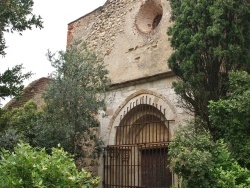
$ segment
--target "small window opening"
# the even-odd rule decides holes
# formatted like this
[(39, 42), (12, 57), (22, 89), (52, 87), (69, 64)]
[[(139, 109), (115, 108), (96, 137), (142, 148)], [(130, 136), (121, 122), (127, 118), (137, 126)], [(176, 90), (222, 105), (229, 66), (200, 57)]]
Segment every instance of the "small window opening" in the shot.
[(137, 29), (141, 32), (144, 33), (149, 33), (155, 29), (159, 24), (162, 18), (163, 12), (162, 6), (160, 1), (158, 0), (148, 0), (142, 5), (137, 15), (136, 16), (135, 24)]

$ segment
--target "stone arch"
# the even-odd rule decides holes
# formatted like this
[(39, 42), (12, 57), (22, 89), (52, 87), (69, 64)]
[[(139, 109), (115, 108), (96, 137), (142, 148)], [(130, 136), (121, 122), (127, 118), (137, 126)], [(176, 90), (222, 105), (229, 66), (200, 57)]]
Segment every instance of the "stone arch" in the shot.
[[(119, 107), (115, 112), (113, 116), (110, 121), (108, 129), (109, 129), (109, 136), (108, 145), (112, 145), (115, 144), (116, 131), (116, 127), (119, 126), (121, 119), (134, 107), (140, 103), (141, 104), (149, 105), (154, 107), (164, 114), (165, 114), (166, 121), (167, 120), (174, 120), (176, 117), (176, 110), (170, 102), (162, 95), (150, 90), (146, 90), (144, 89), (136, 92), (127, 97), (125, 100)], [(170, 131), (171, 133), (171, 128)]]
[(136, 28), (141, 32), (144, 33), (149, 33), (155, 29), (161, 21), (163, 13), (163, 8), (160, 0), (146, 0), (141, 6), (138, 13), (137, 13), (135, 21)]
[(165, 114), (154, 106), (147, 104), (138, 104), (132, 108), (121, 120), (119, 125), (116, 129), (115, 145), (126, 145), (143, 144), (158, 143), (162, 143), (169, 142), (170, 138), (169, 124), (170, 122), (166, 120)]

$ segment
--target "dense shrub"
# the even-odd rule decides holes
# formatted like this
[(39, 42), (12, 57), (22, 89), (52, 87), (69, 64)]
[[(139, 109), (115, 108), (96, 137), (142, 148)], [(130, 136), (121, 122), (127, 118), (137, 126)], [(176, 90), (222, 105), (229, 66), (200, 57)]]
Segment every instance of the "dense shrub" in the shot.
[(203, 128), (202, 122), (196, 120), (183, 127), (177, 132), (174, 140), (170, 144), (169, 148), (170, 162), (170, 166), (174, 173), (178, 175), (181, 182), (181, 187), (186, 188), (245, 188), (249, 187), (250, 183), (250, 171), (246, 168), (241, 167), (229, 151), (227, 145), (221, 140), (213, 141), (211, 134)]
[(99, 180), (83, 169), (79, 171), (76, 167), (74, 161), (68, 153), (59, 148), (52, 148), (52, 154), (50, 155), (46, 153), (45, 149), (41, 149), (33, 148), (29, 145), (24, 143), (20, 143), (14, 148), (14, 152), (10, 152), (3, 149), (1, 153), (0, 168), (0, 188), (8, 188), (12, 187), (19, 188), (55, 188), (88, 188), (97, 187)]

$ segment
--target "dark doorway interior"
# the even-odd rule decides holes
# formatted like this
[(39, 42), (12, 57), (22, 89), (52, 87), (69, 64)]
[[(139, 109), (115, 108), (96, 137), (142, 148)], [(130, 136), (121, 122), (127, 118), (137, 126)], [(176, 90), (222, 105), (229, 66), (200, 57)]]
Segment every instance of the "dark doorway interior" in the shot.
[(167, 167), (168, 162), (167, 155), (167, 148), (160, 148), (156, 149), (145, 149), (141, 151), (141, 171), (142, 187), (161, 188), (169, 188), (172, 184), (172, 175), (171, 173)]

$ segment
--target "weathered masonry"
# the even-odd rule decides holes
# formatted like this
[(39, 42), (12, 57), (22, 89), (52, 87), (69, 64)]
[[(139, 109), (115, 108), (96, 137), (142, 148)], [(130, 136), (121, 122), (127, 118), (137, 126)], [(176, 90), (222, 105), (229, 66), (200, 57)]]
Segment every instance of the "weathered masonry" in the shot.
[(171, 72), (167, 65), (167, 60), (172, 51), (168, 40), (167, 29), (170, 24), (170, 7), (167, 0), (108, 0), (103, 6), (84, 16), (72, 22), (68, 26), (68, 44), (75, 40), (80, 39), (86, 42), (88, 47), (102, 57), (109, 71), (109, 75), (112, 81), (111, 91), (106, 96), (107, 110), (99, 115), (100, 125), (100, 135), (105, 143), (105, 152), (98, 168), (98, 173), (102, 180), (100, 187), (111, 188), (136, 187), (167, 188), (176, 183), (176, 177), (171, 173), (167, 167), (168, 161), (168, 145), (174, 135), (174, 131), (180, 123), (187, 119), (188, 115), (181, 109), (177, 105), (177, 98), (171, 86), (173, 81), (176, 79)]

